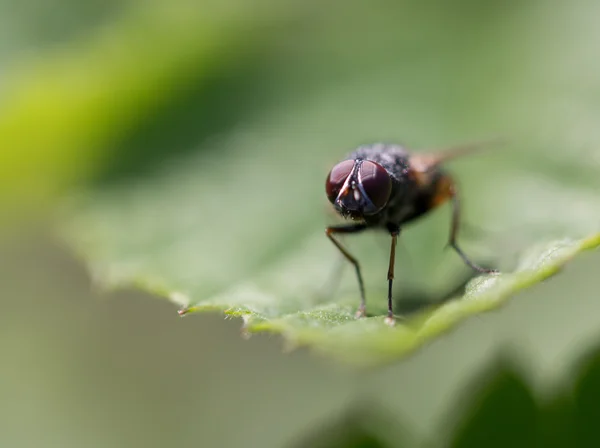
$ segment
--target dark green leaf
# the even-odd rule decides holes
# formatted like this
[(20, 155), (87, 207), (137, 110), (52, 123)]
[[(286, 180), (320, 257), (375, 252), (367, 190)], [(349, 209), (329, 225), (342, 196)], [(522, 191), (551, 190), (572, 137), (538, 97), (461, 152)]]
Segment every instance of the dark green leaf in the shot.
[(350, 406), (350, 410), (330, 421), (324, 423), (307, 435), (300, 435), (289, 448), (311, 447), (318, 448), (374, 448), (409, 447), (414, 445), (409, 443), (405, 429), (401, 422), (391, 416), (377, 405), (367, 402)]
[(598, 397), (600, 397), (600, 352), (597, 348), (585, 356), (579, 368), (579, 374), (575, 385), (574, 396), (575, 407), (574, 420), (574, 430), (576, 446), (597, 446), (600, 442), (600, 434), (598, 430), (598, 423), (600, 420), (600, 408), (598, 405)]
[(514, 373), (510, 368), (491, 369), (479, 378), (479, 385), (468, 387), (471, 394), (473, 388), (480, 389), (476, 394), (459, 424), (451, 446), (457, 448), (503, 448), (507, 446), (529, 448), (535, 445), (538, 420), (538, 408), (535, 400), (529, 388), (519, 374)]

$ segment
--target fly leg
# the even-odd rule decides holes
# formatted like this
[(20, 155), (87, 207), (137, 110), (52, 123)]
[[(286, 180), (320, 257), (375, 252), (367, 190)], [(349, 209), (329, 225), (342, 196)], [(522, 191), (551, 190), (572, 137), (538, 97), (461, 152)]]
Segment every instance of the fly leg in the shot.
[(394, 275), (395, 259), (396, 248), (399, 231), (399, 226), (388, 226), (389, 230), (390, 230), (391, 240), (390, 256), (388, 273), (387, 277), (388, 281), (388, 314), (385, 321), (388, 325), (394, 325), (395, 321), (393, 311), (392, 291)]
[(447, 175), (445, 178), (446, 182), (442, 183), (446, 185), (446, 193), (450, 198), (452, 205), (452, 215), (450, 235), (448, 246), (452, 247), (465, 263), (474, 270), (481, 273), (498, 273), (498, 270), (484, 268), (471, 261), (458, 245), (456, 240), (460, 223), (460, 204), (456, 188)]
[(348, 261), (354, 265), (359, 285), (361, 300), (360, 305), (356, 313), (356, 318), (364, 317), (366, 313), (366, 305), (365, 290), (359, 263), (341, 244), (334, 236), (334, 234), (343, 234), (358, 233), (365, 230), (367, 228), (366, 224), (359, 224), (332, 226), (326, 228), (326, 235), (333, 243)]

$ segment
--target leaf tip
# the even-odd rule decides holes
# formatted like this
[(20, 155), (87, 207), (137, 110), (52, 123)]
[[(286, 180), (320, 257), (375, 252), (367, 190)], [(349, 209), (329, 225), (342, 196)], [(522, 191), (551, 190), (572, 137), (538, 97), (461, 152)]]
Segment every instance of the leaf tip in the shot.
[(190, 308), (182, 308), (177, 311), (178, 315), (182, 317), (186, 315), (190, 312)]

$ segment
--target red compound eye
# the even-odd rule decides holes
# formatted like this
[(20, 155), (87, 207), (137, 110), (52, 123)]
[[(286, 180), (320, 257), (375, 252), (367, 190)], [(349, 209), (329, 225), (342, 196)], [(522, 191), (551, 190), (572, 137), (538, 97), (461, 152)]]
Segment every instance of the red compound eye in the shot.
[(333, 167), (326, 180), (326, 185), (325, 183), (327, 197), (331, 203), (334, 203), (343, 185), (347, 178), (352, 172), (355, 162), (354, 160), (347, 160), (339, 163)]
[(364, 161), (361, 165), (359, 171), (359, 178), (365, 193), (375, 208), (365, 209), (365, 213), (370, 214), (374, 214), (383, 208), (389, 200), (392, 188), (392, 182), (389, 173), (380, 165), (371, 161)]

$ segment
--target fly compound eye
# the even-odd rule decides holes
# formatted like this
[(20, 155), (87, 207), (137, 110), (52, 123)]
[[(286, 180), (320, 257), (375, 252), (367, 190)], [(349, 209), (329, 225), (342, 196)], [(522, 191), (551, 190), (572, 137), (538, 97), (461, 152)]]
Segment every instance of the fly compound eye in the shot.
[(381, 210), (387, 203), (391, 194), (392, 186), (392, 181), (388, 172), (380, 165), (371, 161), (364, 161), (361, 165), (359, 171), (359, 176), (360, 182), (365, 193), (372, 205), (365, 208), (364, 214), (374, 214)]
[(333, 167), (326, 180), (326, 193), (328, 198), (331, 203), (334, 203), (347, 178), (351, 174), (354, 167), (355, 160), (347, 160), (339, 163)]

